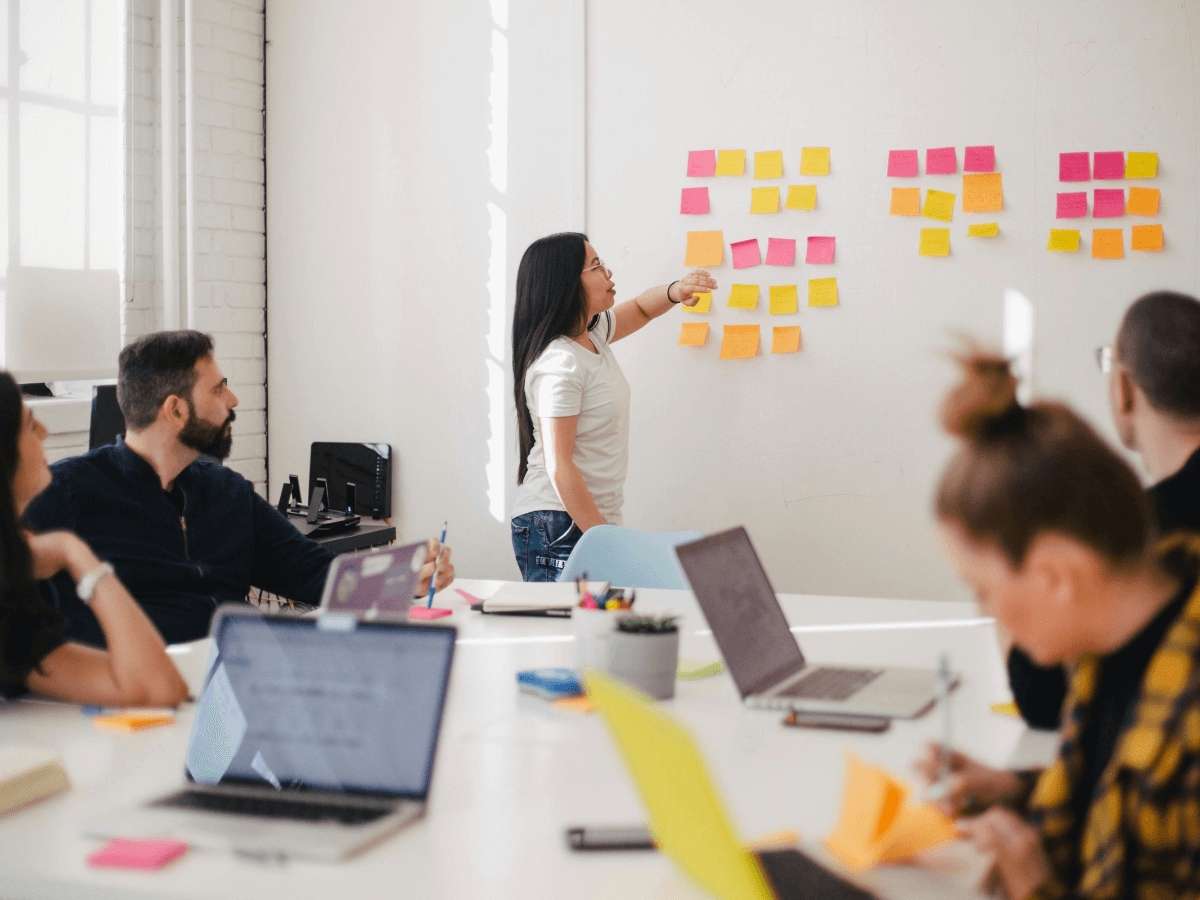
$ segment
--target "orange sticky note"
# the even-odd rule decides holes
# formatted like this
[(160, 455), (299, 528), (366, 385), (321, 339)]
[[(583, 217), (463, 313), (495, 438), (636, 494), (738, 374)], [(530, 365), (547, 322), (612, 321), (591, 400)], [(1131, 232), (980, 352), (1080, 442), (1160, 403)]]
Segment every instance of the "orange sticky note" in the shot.
[(698, 314), (704, 314), (710, 312), (712, 296), (712, 292), (696, 293), (697, 303), (693, 306), (689, 306), (686, 302), (681, 304), (682, 311)]
[(98, 716), (93, 719), (94, 726), (102, 729), (115, 731), (128, 732), (175, 723), (175, 717), (171, 715), (144, 713), (122, 713), (104, 716)]
[(921, 192), (919, 188), (892, 188), (889, 214), (899, 216), (919, 216), (921, 211)]
[(919, 256), (948, 256), (950, 252), (950, 232), (948, 228), (922, 228), (920, 237)]
[(730, 359), (751, 358), (757, 355), (760, 335), (758, 325), (724, 325), (723, 330), (723, 336), (720, 354), (720, 359)]
[(744, 174), (745, 160), (745, 150), (719, 150), (718, 155), (715, 174), (719, 176), (725, 175), (738, 176)]
[(709, 327), (709, 323), (705, 322), (682, 322), (681, 332), (677, 346), (703, 346), (706, 340)]
[(751, 310), (756, 309), (759, 295), (759, 285), (743, 284), (733, 284), (727, 306), (735, 308)]
[(804, 210), (815, 210), (817, 199), (816, 185), (790, 185), (785, 205), (787, 209)]
[(1000, 172), (963, 174), (963, 212), (979, 212), (998, 211), (1003, 209), (1002, 177)]
[(1137, 225), (1132, 227), (1131, 249), (1135, 250), (1148, 251), (1161, 251), (1163, 247), (1163, 231), (1161, 223), (1152, 225)]
[(796, 285), (774, 285), (769, 287), (769, 311), (771, 315), (784, 314), (795, 314), (798, 309), (798, 293)]
[(779, 190), (777, 186), (752, 189), (752, 199), (750, 212), (754, 214), (769, 213), (778, 213), (780, 196)]
[(781, 178), (783, 174), (783, 156), (782, 151), (755, 152), (755, 164), (754, 179), (770, 179)]
[(771, 354), (793, 353), (799, 351), (801, 343), (801, 326), (775, 326), (773, 330)]
[(828, 147), (804, 147), (802, 151), (800, 173), (804, 175), (823, 176), (829, 174), (830, 160), (830, 152)]
[(596, 708), (590, 698), (584, 695), (574, 697), (560, 698), (554, 701), (553, 705), (557, 708), (574, 713), (586, 715), (596, 713)]
[(1123, 259), (1123, 229), (1093, 229), (1092, 238), (1093, 242), (1092, 249), (1092, 257), (1099, 259)]
[(823, 306), (835, 306), (839, 304), (837, 284), (837, 278), (831, 278), (813, 279), (809, 280), (809, 300), (808, 305), (812, 307)]
[(685, 266), (717, 266), (722, 264), (724, 243), (723, 231), (696, 231), (688, 233)]
[(1126, 158), (1125, 179), (1140, 178), (1156, 178), (1158, 158), (1157, 153), (1149, 152), (1128, 152)]
[(1136, 187), (1130, 187), (1125, 211), (1130, 215), (1157, 216), (1160, 199), (1160, 189), (1151, 189)]

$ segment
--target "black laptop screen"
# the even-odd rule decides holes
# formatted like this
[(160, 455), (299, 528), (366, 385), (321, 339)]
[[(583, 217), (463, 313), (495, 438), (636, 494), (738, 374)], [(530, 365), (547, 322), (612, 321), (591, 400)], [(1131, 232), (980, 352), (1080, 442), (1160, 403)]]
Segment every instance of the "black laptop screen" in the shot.
[(455, 629), (388, 623), (358, 623), (347, 617), (299, 619), (224, 614), (215, 624), (215, 653), (197, 708), (186, 760), (189, 777), (202, 784), (269, 784), (279, 790), (302, 789), (424, 797), (428, 791), (455, 641)]

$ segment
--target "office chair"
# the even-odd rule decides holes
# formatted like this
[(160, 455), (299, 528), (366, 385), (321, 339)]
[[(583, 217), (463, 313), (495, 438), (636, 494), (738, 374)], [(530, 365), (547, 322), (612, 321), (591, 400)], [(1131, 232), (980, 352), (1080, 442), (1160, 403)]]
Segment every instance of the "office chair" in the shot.
[(688, 584), (672, 550), (676, 545), (698, 539), (704, 535), (698, 531), (660, 532), (641, 531), (610, 525), (598, 525), (584, 532), (565, 564), (557, 581), (571, 581), (586, 571), (589, 580), (605, 580), (616, 586), (649, 588), (688, 589)]
[(90, 419), (89, 450), (117, 442), (117, 438), (126, 432), (125, 420), (117, 402), (115, 385), (98, 385), (94, 387)]

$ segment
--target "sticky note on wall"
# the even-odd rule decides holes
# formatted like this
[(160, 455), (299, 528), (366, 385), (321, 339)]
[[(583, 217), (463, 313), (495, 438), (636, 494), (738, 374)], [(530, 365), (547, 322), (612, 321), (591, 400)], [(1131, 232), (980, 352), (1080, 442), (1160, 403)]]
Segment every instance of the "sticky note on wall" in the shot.
[(963, 212), (978, 212), (999, 211), (1003, 209), (1002, 173), (963, 174)]
[(761, 257), (757, 239), (752, 239), (733, 243), (731, 247), (734, 269), (740, 269), (761, 265)]
[(1125, 209), (1124, 189), (1095, 189), (1093, 193), (1093, 218), (1103, 218), (1120, 217), (1124, 215)]
[(778, 187), (752, 188), (752, 199), (750, 212), (753, 214), (774, 213), (778, 212), (780, 196)]
[(1139, 178), (1154, 178), (1157, 174), (1158, 154), (1149, 152), (1129, 152), (1127, 156), (1125, 175), (1126, 179)]
[(769, 311), (770, 315), (793, 314), (798, 311), (798, 291), (796, 285), (774, 285), (769, 287)]
[(754, 179), (771, 179), (783, 177), (783, 156), (782, 151), (755, 152), (755, 162)]
[(751, 358), (757, 355), (760, 334), (758, 325), (724, 325), (720, 359), (732, 359)]
[(786, 204), (786, 209), (803, 210), (815, 210), (817, 199), (816, 185), (793, 185), (789, 186)]
[(967, 235), (978, 237), (996, 237), (999, 233), (998, 223), (983, 223), (979, 224), (973, 224), (969, 226)]
[(772, 266), (792, 266), (794, 262), (796, 243), (795, 239), (769, 238), (766, 264)]
[(710, 177), (715, 174), (716, 164), (716, 150), (702, 150), (700, 151), (690, 151), (688, 156), (687, 177)]
[(1132, 227), (1131, 249), (1141, 251), (1163, 251), (1163, 228), (1161, 224), (1152, 225), (1137, 225)]
[(809, 300), (808, 305), (812, 307), (827, 306), (836, 306), (839, 302), (836, 277), (809, 280)]
[(727, 306), (735, 308), (751, 310), (756, 309), (759, 295), (759, 285), (745, 284), (733, 284)]
[(711, 308), (712, 292), (696, 293), (698, 300), (694, 306), (690, 306), (685, 303), (681, 304), (683, 311), (698, 314), (702, 314), (709, 313)]
[(1088, 209), (1087, 191), (1078, 192), (1061, 192), (1057, 194), (1056, 218), (1071, 218), (1086, 217)]
[(922, 228), (921, 232), (919, 250), (919, 256), (948, 256), (950, 252), (950, 236), (949, 229), (943, 228)]
[(807, 240), (806, 264), (832, 264), (834, 261), (836, 238), (831, 236), (810, 236)]
[(926, 197), (922, 212), (924, 217), (945, 221), (951, 221), (955, 202), (956, 195), (946, 192), (931, 190), (926, 191)]
[(1059, 179), (1063, 182), (1078, 182), (1091, 180), (1089, 153), (1083, 152), (1070, 152), (1068, 153), (1060, 153), (1059, 168)]
[(723, 231), (694, 231), (687, 234), (687, 247), (685, 261), (685, 266), (718, 266), (722, 264), (724, 243)]
[(926, 175), (941, 174), (957, 174), (957, 164), (956, 149), (952, 146), (942, 148), (926, 149)]
[(741, 176), (744, 172), (745, 162), (745, 150), (719, 150), (715, 168), (715, 175)]
[(1094, 177), (1098, 180), (1122, 180), (1125, 176), (1125, 156), (1123, 150), (1113, 152), (1095, 152), (1094, 157)]
[(1129, 215), (1150, 216), (1157, 216), (1160, 199), (1160, 191), (1156, 189), (1150, 189), (1138, 187), (1130, 187), (1126, 210)]
[(888, 177), (916, 177), (918, 173), (918, 150), (895, 150), (889, 151), (888, 168), (887, 173)]
[(701, 346), (705, 343), (710, 324), (706, 322), (683, 322), (681, 328), (681, 332), (677, 346)]
[(1093, 229), (1092, 236), (1092, 257), (1099, 259), (1123, 259), (1123, 229)]
[(1080, 237), (1080, 231), (1069, 229), (1051, 229), (1047, 250), (1059, 252), (1075, 252), (1079, 249)]
[(801, 326), (777, 326), (773, 329), (771, 354), (793, 353), (799, 351), (801, 343)]
[(682, 188), (680, 214), (709, 214), (709, 198), (708, 187)]
[(804, 147), (802, 151), (800, 172), (802, 175), (819, 176), (828, 175), (830, 166), (830, 152), (828, 147)]
[(991, 173), (995, 168), (995, 153), (994, 146), (967, 146), (965, 150), (963, 172)]
[(891, 194), (891, 202), (889, 214), (899, 216), (919, 216), (921, 211), (921, 201), (920, 188), (893, 188)]

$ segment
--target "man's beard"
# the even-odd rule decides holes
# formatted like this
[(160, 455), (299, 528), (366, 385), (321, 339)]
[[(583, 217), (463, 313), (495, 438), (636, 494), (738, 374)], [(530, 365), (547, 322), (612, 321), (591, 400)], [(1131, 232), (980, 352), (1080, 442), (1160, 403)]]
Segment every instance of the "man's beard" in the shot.
[(213, 457), (222, 462), (230, 455), (232, 444), (232, 432), (230, 427), (236, 416), (231, 409), (227, 418), (221, 425), (215, 425), (197, 417), (194, 407), (189, 401), (189, 419), (179, 434), (180, 441), (186, 446), (196, 450), (205, 455)]

